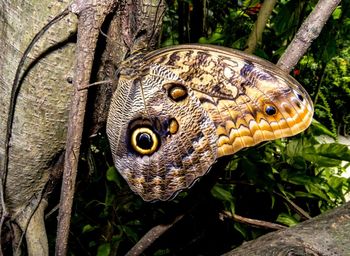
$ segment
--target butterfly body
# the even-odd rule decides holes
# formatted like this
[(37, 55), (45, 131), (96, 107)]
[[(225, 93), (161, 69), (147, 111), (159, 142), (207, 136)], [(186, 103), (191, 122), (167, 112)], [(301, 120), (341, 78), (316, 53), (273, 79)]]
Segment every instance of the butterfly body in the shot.
[(130, 185), (131, 189), (141, 195), (144, 200), (167, 200), (180, 191), (191, 186), (197, 179), (205, 174), (218, 157), (233, 154), (243, 148), (252, 146), (264, 141), (295, 135), (308, 127), (312, 119), (313, 111), (312, 103), (306, 91), (291, 77), (270, 63), (250, 55), (220, 47), (197, 45), (181, 45), (155, 51), (147, 54), (140, 54), (126, 61), (121, 66), (117, 89), (113, 97), (107, 123), (107, 131), (115, 164), (117, 168)]

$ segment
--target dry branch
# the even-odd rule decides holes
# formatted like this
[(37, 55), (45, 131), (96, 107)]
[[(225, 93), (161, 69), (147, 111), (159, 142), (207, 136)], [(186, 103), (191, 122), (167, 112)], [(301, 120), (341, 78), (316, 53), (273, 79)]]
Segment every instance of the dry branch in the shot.
[(272, 12), (277, 1), (278, 0), (265, 0), (260, 10), (256, 21), (247, 41), (247, 47), (244, 51), (248, 53), (253, 53), (255, 50), (257, 46), (261, 41), (262, 39), (262, 35), (267, 22)]
[(127, 253), (126, 256), (135, 256), (140, 255), (150, 246), (162, 235), (168, 230), (172, 227), (180, 220), (185, 216), (183, 215), (178, 215), (172, 223), (168, 224), (164, 224), (158, 225), (149, 230)]
[(237, 214), (233, 214), (227, 211), (226, 211), (222, 213), (222, 217), (229, 218), (233, 219), (234, 221), (238, 222), (252, 226), (260, 228), (278, 230), (284, 229), (287, 227), (282, 225), (265, 221), (254, 219), (249, 218), (241, 216)]
[(350, 255), (350, 245), (349, 241), (350, 225), (350, 203), (347, 204), (332, 210), (313, 219), (304, 222), (296, 226), (286, 229), (270, 233), (252, 241), (246, 243), (224, 255), (231, 256), (249, 255), (251, 256), (270, 255), (340, 255)]
[(100, 1), (99, 4), (93, 4), (94, 1), (77, 1), (71, 5), (71, 10), (79, 16), (76, 52), (76, 57), (75, 76), (73, 80), (74, 90), (71, 103), (69, 116), (67, 136), (65, 160), (62, 186), (61, 191), (60, 209), (58, 217), (58, 224), (55, 255), (66, 255), (72, 206), (73, 202), (80, 148), (87, 97), (87, 90), (79, 90), (80, 86), (85, 86), (89, 84), (94, 55), (96, 44), (100, 29), (106, 15), (111, 9), (113, 5), (113, 1)]
[(277, 64), (281, 69), (289, 73), (291, 70), (305, 53), (310, 46), (314, 39), (318, 37), (322, 29), (327, 21), (334, 10), (339, 4), (342, 0), (320, 0), (317, 4), (314, 9), (303, 23), (296, 34), (294, 38), (284, 53), (279, 60)]

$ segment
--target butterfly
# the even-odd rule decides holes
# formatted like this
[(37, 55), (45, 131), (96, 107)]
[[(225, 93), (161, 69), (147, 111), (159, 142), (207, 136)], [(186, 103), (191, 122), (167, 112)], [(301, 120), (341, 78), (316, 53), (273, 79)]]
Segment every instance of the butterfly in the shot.
[(120, 68), (117, 88), (113, 95), (107, 122), (107, 133), (115, 166), (128, 183), (131, 189), (142, 197), (145, 201), (168, 200), (174, 197), (178, 192), (190, 187), (199, 178), (205, 174), (219, 157), (233, 154), (244, 148), (253, 146), (261, 142), (295, 135), (306, 129), (311, 124), (313, 113), (313, 104), (306, 90), (293, 78), (271, 63), (254, 56), (223, 47), (204, 45), (179, 45), (146, 53), (137, 54), (123, 62)]

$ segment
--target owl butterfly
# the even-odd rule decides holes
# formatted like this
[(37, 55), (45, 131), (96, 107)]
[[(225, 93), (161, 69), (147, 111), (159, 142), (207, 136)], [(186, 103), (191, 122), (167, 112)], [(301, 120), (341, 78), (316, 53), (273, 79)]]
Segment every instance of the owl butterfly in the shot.
[(118, 85), (111, 103), (107, 124), (107, 132), (116, 168), (126, 180), (133, 191), (137, 192), (146, 201), (171, 199), (178, 192), (191, 186), (197, 179), (205, 174), (219, 157), (233, 154), (243, 148), (253, 146), (261, 142), (294, 135), (306, 129), (311, 123), (313, 112), (312, 102), (306, 91), (297, 81), (274, 65), (259, 58), (226, 48), (200, 45), (180, 45), (155, 51), (145, 54), (138, 54), (122, 63), (119, 75)]

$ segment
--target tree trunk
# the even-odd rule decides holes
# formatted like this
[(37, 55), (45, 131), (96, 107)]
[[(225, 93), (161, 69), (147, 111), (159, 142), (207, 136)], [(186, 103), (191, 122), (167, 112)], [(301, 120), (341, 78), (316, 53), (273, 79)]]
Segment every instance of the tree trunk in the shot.
[[(66, 140), (68, 114), (71, 96), (73, 91), (72, 82), (74, 75), (76, 29), (77, 20), (74, 14), (70, 14), (62, 20), (51, 27), (39, 40), (31, 51), (22, 70), (21, 87), (16, 104), (9, 153), (9, 164), (4, 193), (6, 210), (6, 215), (26, 233), (27, 246), (29, 255), (48, 255), (48, 250), (43, 217), (46, 201), (42, 199), (43, 193), (53, 173), (57, 178), (56, 164), (63, 154)], [(12, 84), (18, 64), (25, 50), (35, 35), (39, 31), (53, 18), (69, 5), (70, 1), (10, 1), (0, 0), (0, 48), (2, 52), (0, 56), (0, 99), (2, 107), (0, 114), (0, 163), (3, 167), (4, 159), (6, 130)], [(125, 1), (121, 0), (117, 2), (118, 7), (116, 12), (108, 18), (101, 30), (108, 31), (108, 36), (100, 35), (107, 42), (98, 47), (99, 52), (95, 55), (99, 64), (98, 80), (115, 79), (115, 69), (128, 53), (144, 48), (152, 48), (158, 43), (158, 36), (161, 26), (161, 17), (164, 13), (164, 3), (157, 0), (143, 0)], [(92, 96), (97, 95), (95, 102), (96, 110), (93, 114), (91, 131), (96, 131), (104, 124), (108, 110), (109, 98), (113, 91), (113, 86), (105, 85), (93, 90)], [(12, 249), (15, 254), (20, 254), (16, 247)], [(18, 244), (19, 240), (12, 243)], [(9, 252), (6, 248), (5, 253)]]
[[(9, 154), (9, 164), (4, 193), (6, 207), (10, 218), (16, 222), (22, 229), (41, 226), (34, 235), (45, 236), (42, 220), (35, 224), (27, 225), (36, 209), (43, 211), (45, 207), (37, 207), (41, 200), (44, 188), (50, 178), (50, 170), (64, 149), (66, 135), (67, 115), (72, 88), (70, 81), (73, 73), (74, 55), (74, 36), (76, 29), (76, 19), (74, 15), (69, 15), (46, 33), (33, 48), (24, 66), (21, 82), (22, 87), (19, 93), (16, 105)], [(50, 20), (67, 6), (69, 1), (52, 1), (48, 0), (38, 1), (8, 1), (0, 0), (0, 51), (0, 96), (1, 107), (0, 118), (0, 161), (2, 167), (4, 160), (5, 134), (12, 84), (19, 61), (24, 51), (37, 32)], [(34, 238), (33, 240), (42, 241), (46, 239)], [(33, 222), (39, 218), (32, 217)], [(26, 234), (34, 234), (29, 230)]]

